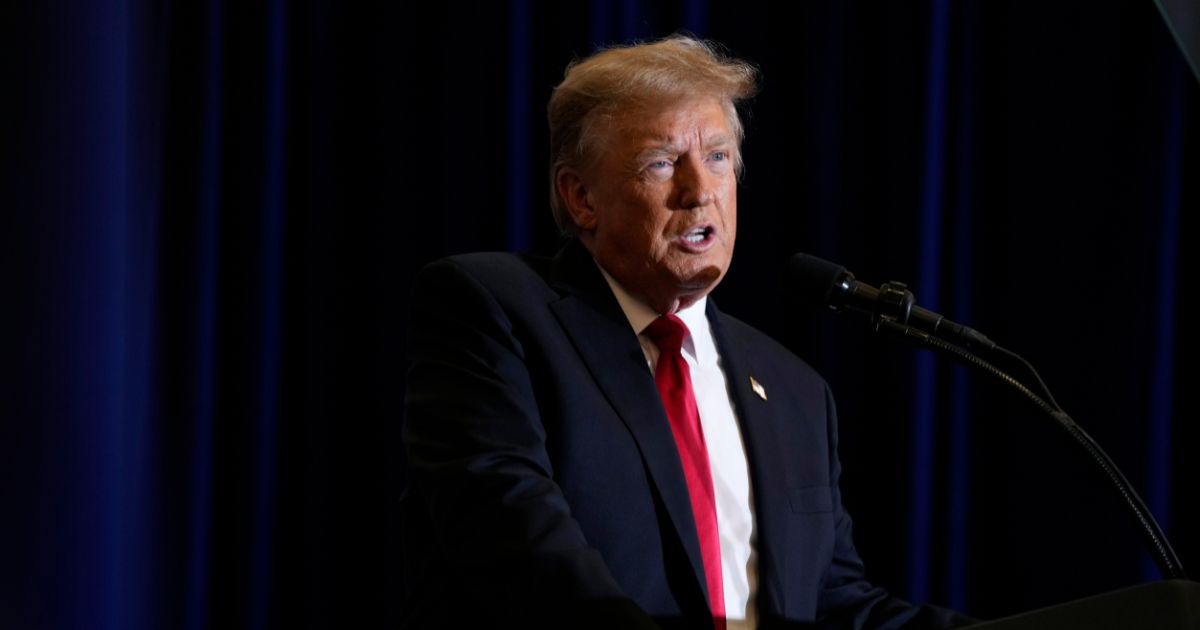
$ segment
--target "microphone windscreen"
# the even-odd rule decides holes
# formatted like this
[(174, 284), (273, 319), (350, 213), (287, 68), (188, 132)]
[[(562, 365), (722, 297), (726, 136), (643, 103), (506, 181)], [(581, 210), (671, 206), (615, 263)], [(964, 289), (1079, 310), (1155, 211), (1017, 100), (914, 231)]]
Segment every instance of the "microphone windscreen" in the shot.
[(848, 274), (845, 267), (818, 257), (803, 253), (797, 253), (788, 262), (788, 277), (797, 297), (804, 301), (810, 301), (822, 306), (829, 305), (833, 289), (842, 282), (843, 277)]

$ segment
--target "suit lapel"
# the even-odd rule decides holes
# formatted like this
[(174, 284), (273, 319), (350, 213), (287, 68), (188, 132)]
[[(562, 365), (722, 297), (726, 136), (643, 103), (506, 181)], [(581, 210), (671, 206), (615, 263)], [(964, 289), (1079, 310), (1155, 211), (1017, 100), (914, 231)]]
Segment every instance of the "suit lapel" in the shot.
[[(788, 551), (796, 541), (790, 541), (787, 524), (789, 503), (785, 473), (787, 463), (780, 445), (784, 444), (781, 433), (786, 418), (780, 418), (769, 397), (765, 399), (754, 392), (750, 377), (762, 378), (764, 372), (756, 370), (755, 355), (743, 340), (730, 338), (732, 333), (721, 323), (721, 315), (710, 296), (707, 313), (733, 399), (747, 454), (754, 499), (758, 562), (758, 604), (760, 611), (782, 612), (787, 587), (782, 578), (787, 574)], [(764, 383), (766, 387), (784, 387), (784, 383)]]
[(572, 242), (555, 258), (550, 284), (565, 294), (563, 298), (550, 304), (550, 308), (572, 341), (595, 381), (636, 441), (646, 467), (688, 557), (698, 588), (705, 590), (703, 565), (690, 500), (677, 449), (651, 373), (640, 345), (617, 301), (589, 254), (576, 242)]

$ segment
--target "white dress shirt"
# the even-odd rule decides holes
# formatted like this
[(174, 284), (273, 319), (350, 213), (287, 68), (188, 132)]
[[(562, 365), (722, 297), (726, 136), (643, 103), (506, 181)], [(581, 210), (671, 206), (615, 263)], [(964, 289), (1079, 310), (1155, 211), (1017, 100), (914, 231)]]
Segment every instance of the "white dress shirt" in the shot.
[[(713, 478), (721, 554), (724, 595), (728, 630), (752, 629), (756, 627), (756, 616), (753, 604), (757, 581), (754, 518), (748, 466), (744, 445), (727, 381), (705, 311), (707, 297), (675, 313), (686, 325), (690, 333), (684, 340), (682, 353), (689, 369)], [(638, 338), (652, 374), (658, 358), (659, 349), (642, 331), (661, 315), (629, 293), (601, 267), (602, 272)]]

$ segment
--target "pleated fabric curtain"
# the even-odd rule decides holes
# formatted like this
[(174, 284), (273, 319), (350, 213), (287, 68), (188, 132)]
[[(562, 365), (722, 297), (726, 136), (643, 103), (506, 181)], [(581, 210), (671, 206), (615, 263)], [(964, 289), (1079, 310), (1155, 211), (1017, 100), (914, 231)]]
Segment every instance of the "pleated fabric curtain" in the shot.
[(567, 63), (600, 47), (684, 31), (714, 39), (762, 67), (762, 92), (747, 107), (737, 255), (715, 298), (722, 308), (786, 342), (827, 377), (839, 402), (843, 487), (870, 579), (904, 596), (994, 617), (1159, 577), (1125, 518), (1066, 439), (1003, 391), (944, 360), (877, 337), (851, 318), (791, 309), (776, 276), (793, 251), (807, 251), (844, 264), (868, 282), (907, 281), (921, 304), (976, 327), (1035, 362), (1066, 409), (1105, 445), (1143, 494), (1186, 562), (1200, 556), (1193, 492), (1200, 433), (1184, 420), (1196, 413), (1180, 371), (1198, 341), (1186, 324), (1180, 292), (1195, 264), (1186, 244), (1200, 200), (1192, 173), (1200, 172), (1200, 89), (1154, 3), (1099, 3), (1082, 12), (1032, 2), (804, 3), (785, 14), (767, 2), (491, 2), (469, 11), (447, 3), (207, 2), (53, 0), (15, 8), (5, 25), (6, 208), (0, 215), (0, 282), (5, 288), (0, 389), (0, 486), (7, 513), (0, 531), (0, 626), (18, 628), (242, 628), (380, 626), (395, 621), (408, 582), (398, 544), (404, 465), (400, 439), (409, 284), (419, 266), (445, 254), (483, 250), (554, 252), (561, 243), (548, 210), (545, 102)]

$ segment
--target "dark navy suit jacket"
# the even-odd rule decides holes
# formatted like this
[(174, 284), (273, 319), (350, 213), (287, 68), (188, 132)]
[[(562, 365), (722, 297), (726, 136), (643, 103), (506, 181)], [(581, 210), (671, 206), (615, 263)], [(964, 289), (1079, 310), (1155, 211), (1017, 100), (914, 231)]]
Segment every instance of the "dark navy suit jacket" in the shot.
[[(636, 336), (590, 255), (574, 240), (553, 260), (504, 254), (469, 254), (438, 261), (420, 272), (413, 297), (404, 434), (409, 482), (404, 501), (408, 599), (403, 606), (408, 627), (504, 624), (561, 627), (635, 627), (652, 619), (661, 626), (711, 628), (701, 557), (685, 481), (668, 422)], [(759, 616), (762, 627), (816, 624), (832, 627), (950, 626), (955, 615), (929, 607), (914, 608), (866, 582), (839, 493), (836, 418), (830, 390), (814, 370), (772, 339), (718, 310), (710, 299), (707, 311), (740, 423), (749, 462), (756, 523)], [(765, 387), (766, 400), (751, 391), (750, 376)]]

